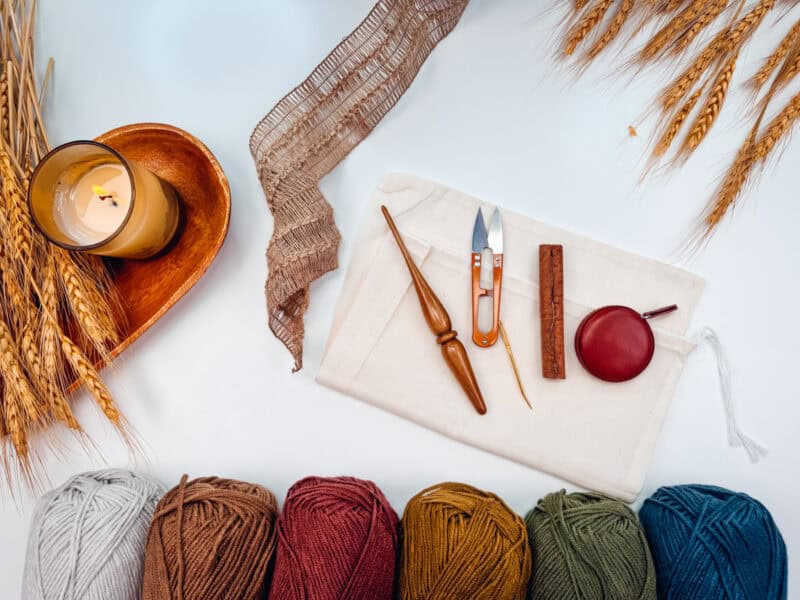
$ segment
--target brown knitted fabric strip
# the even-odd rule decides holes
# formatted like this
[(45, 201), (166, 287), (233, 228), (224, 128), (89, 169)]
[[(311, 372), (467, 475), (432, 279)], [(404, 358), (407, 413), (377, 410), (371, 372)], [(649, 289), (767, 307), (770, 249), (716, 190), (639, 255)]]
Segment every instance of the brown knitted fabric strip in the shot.
[(364, 21), (317, 66), (309, 77), (279, 102), (257, 126), (250, 139), (250, 148), (269, 207), (274, 217), (274, 230), (267, 252), (269, 272), (266, 289), (270, 329), (287, 347), (295, 359), (295, 371), (302, 367), (303, 317), (309, 302), (309, 284), (337, 266), (337, 253), (340, 236), (334, 222), (332, 209), (319, 190), (319, 181), (365, 138), (408, 88), (425, 60), (437, 43), (449, 33), (459, 20), (468, 0), (380, 0)]

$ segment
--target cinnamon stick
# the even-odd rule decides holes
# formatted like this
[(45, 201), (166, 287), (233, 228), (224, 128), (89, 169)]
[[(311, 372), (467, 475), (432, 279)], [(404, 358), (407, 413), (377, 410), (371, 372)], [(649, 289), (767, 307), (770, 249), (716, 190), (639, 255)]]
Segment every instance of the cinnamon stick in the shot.
[(541, 342), (542, 372), (544, 377), (550, 379), (565, 379), (564, 322), (563, 274), (563, 247), (559, 245), (540, 245), (539, 250), (540, 310)]

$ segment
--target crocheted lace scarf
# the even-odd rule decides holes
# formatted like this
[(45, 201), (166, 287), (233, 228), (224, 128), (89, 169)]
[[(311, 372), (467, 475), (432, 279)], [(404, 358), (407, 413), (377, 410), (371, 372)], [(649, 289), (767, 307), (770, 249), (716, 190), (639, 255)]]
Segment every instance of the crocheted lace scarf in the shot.
[(279, 102), (256, 127), (250, 139), (250, 148), (274, 223), (274, 230), (267, 250), (268, 276), (266, 294), (270, 329), (295, 357), (295, 371), (301, 369), (304, 331), (303, 317), (309, 303), (309, 286), (314, 280), (337, 267), (337, 254), (340, 236), (333, 218), (333, 210), (320, 191), (319, 182), (363, 140), (396, 103), (409, 86), (435, 45), (455, 27), (469, 0), (380, 0), (364, 21), (323, 60), (306, 79)]

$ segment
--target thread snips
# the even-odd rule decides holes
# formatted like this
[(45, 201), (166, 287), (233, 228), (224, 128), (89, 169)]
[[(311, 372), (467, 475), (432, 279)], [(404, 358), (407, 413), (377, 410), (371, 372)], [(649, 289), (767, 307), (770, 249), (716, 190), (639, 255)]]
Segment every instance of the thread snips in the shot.
[[(480, 347), (487, 348), (495, 344), (499, 336), (502, 337), (520, 392), (527, 406), (533, 408), (527, 397), (507, 333), (500, 318), (503, 266), (503, 232), (499, 209), (494, 210), (488, 231), (486, 227), (482, 212), (479, 207), (473, 228), (471, 265), (472, 271), (472, 292), (473, 342)], [(486, 296), (492, 298), (492, 325), (490, 330), (485, 332), (481, 330), (479, 322), (479, 311), (480, 299)], [(486, 271), (486, 283), (481, 275)], [(484, 265), (484, 256), (490, 263)], [(492, 279), (488, 279), (489, 271)]]
[[(473, 230), (472, 245), (472, 295), (473, 339), (474, 343), (481, 347), (490, 347), (496, 343), (499, 333), (500, 311), (503, 267), (503, 235), (502, 226), (498, 209), (494, 210), (488, 232), (484, 221), (482, 212), (479, 207), (476, 217)], [(485, 296), (492, 297), (492, 325), (490, 330), (485, 332), (480, 330), (479, 321), (479, 308), (480, 298)], [(490, 287), (483, 287), (481, 275), (482, 271), (484, 252), (487, 248), (491, 253), (491, 266), (492, 278)]]

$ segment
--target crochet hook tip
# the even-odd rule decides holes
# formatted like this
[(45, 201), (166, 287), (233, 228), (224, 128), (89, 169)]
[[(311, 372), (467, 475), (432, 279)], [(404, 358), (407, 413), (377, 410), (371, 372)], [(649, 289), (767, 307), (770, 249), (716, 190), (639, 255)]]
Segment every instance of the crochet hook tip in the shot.
[(498, 324), (501, 338), (506, 349), (521, 396), (531, 411), (533, 411), (533, 407), (526, 394), (517, 365), (509, 339), (502, 320), (500, 320)]

